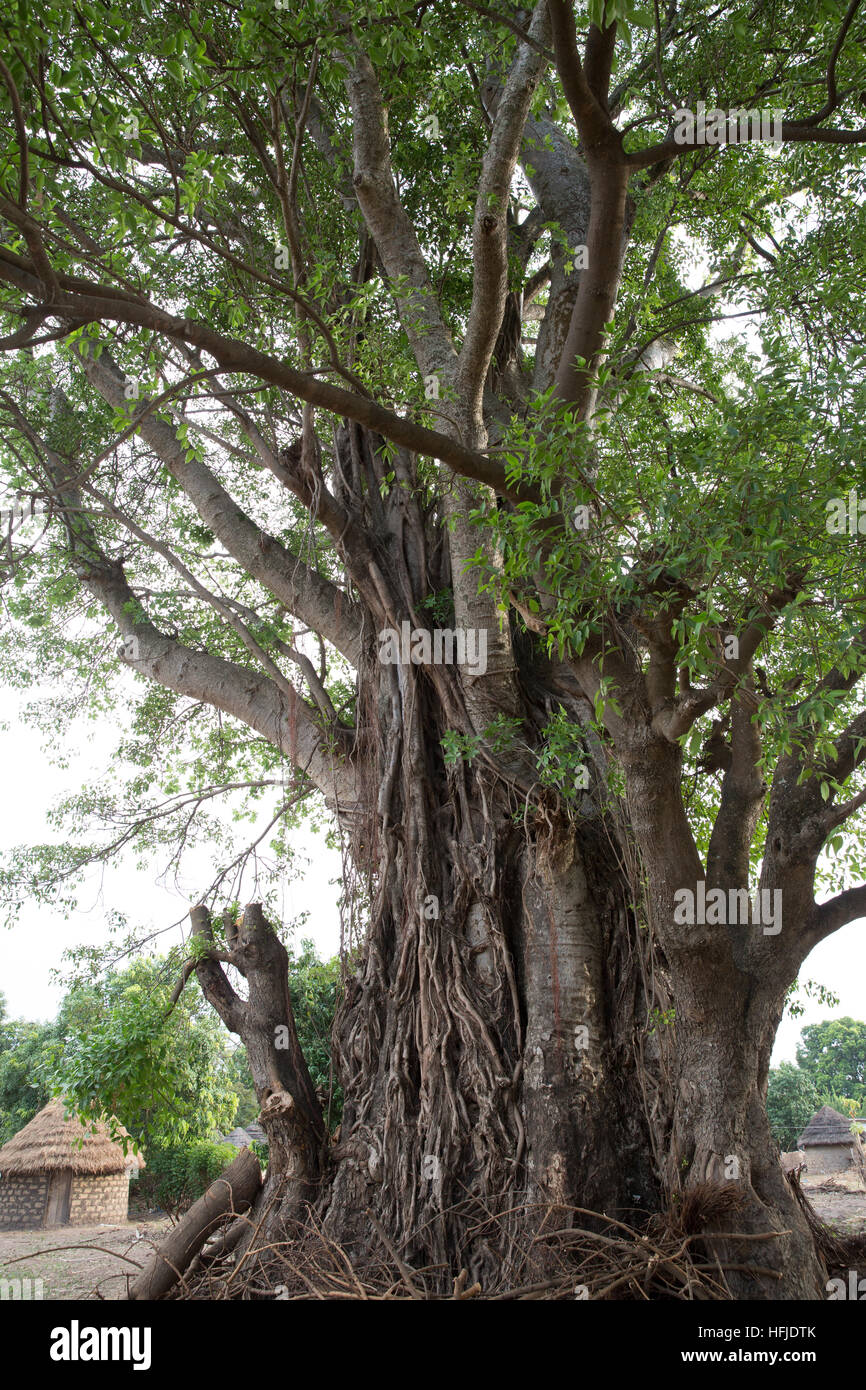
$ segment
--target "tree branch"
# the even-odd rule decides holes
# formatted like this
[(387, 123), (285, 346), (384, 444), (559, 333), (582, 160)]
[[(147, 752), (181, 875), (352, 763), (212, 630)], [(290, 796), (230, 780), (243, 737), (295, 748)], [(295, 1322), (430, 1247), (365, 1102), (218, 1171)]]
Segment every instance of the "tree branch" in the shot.
[(239, 1036), (246, 1030), (247, 1006), (235, 992), (221, 966), (213, 957), (212, 953), (215, 949), (210, 913), (204, 904), (199, 903), (191, 908), (190, 917), (193, 941), (204, 945), (206, 953), (196, 958), (194, 966), (196, 974), (205, 996), (217, 1012), (229, 1031)]
[[(520, 46), (496, 105), (491, 136), (485, 155), (476, 200), (473, 228), (473, 291), (465, 338), (459, 356), (457, 371), (458, 390), (472, 415), (480, 422), (484, 382), (501, 325), (508, 286), (508, 215), (510, 189), (530, 105), (546, 62), (533, 47)], [(538, 0), (530, 26), (530, 34), (542, 42), (548, 37), (547, 0)]]
[(824, 904), (816, 905), (809, 926), (809, 932), (814, 944), (828, 936), (840, 928), (861, 917), (866, 917), (866, 885), (861, 885), (842, 892)]
[[(197, 651), (160, 632), (143, 613), (142, 608), (126, 578), (122, 564), (106, 557), (82, 508), (79, 492), (71, 480), (76, 470), (42, 444), (42, 456), (66, 519), (73, 572), (109, 613), (126, 640), (119, 654), (125, 661), (162, 686), (213, 705), (254, 728), (282, 752), (337, 805), (353, 805), (357, 797), (349, 740), (331, 724), (325, 729), (287, 681), (279, 686), (259, 673), (205, 652)], [(33, 436), (24, 417), (20, 424)]]
[[(519, 500), (538, 501), (538, 491), (530, 486), (508, 487), (503, 465), (445, 435), (397, 415), (368, 398), (319, 380), (315, 374), (298, 372), (280, 360), (238, 340), (217, 332), (196, 320), (179, 318), (145, 301), (109, 287), (60, 274), (57, 278), (61, 287), (54, 301), (53, 313), (69, 316), (70, 323), (111, 322), (143, 327), (179, 342), (184, 342), (210, 353), (224, 371), (250, 374), (279, 387), (313, 405), (354, 421), (410, 450), (443, 461), (457, 473), (484, 483), (500, 494)], [(0, 279), (39, 298), (41, 283), (33, 267), (17, 255), (0, 247)]]
[[(264, 585), (288, 610), (327, 639), (357, 667), (360, 661), (361, 639), (361, 615), (355, 604), (335, 585), (300, 560), (242, 511), (207, 466), (195, 458), (187, 459), (185, 449), (172, 426), (152, 414), (142, 415), (137, 432), (159, 457), (193, 503), (203, 520), (242, 568)], [(127, 404), (124, 394), (127, 380), (104, 345), (97, 359), (82, 341), (77, 351), (87, 378), (107, 403), (120, 410)]]
[(589, 148), (613, 128), (609, 117), (589, 85), (580, 60), (575, 23), (570, 0), (548, 0), (548, 6), (556, 63), (562, 86), (584, 144)]
[(354, 172), (353, 183), (357, 199), (390, 281), (405, 281), (394, 290), (402, 324), (422, 375), (440, 374), (444, 381), (452, 376), (457, 353), (430, 286), (428, 269), (415, 230), (398, 197), (390, 159), (390, 145), (385, 108), (376, 73), (366, 53), (354, 43), (355, 63), (345, 82), (353, 119)]

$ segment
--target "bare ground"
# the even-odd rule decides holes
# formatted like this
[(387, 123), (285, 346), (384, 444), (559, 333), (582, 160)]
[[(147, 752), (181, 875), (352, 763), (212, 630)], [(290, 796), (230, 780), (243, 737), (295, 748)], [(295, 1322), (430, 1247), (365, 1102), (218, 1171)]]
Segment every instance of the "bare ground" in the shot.
[(845, 1236), (866, 1234), (866, 1192), (846, 1190), (843, 1186), (830, 1182), (819, 1185), (808, 1183), (803, 1184), (804, 1191), (820, 1219), (833, 1230), (835, 1234)]
[(126, 1274), (134, 1277), (171, 1224), (166, 1216), (141, 1218), (119, 1225), (67, 1226), (45, 1230), (0, 1232), (0, 1280), (21, 1279), (42, 1280), (42, 1297), (46, 1300), (119, 1300), (125, 1295), (127, 1285)]

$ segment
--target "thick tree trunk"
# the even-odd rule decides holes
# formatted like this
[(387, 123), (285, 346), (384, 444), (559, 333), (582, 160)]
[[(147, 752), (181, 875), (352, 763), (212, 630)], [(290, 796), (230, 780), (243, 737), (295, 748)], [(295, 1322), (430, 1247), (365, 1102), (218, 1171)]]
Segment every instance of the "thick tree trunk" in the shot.
[[(319, 1130), (304, 1124), (272, 1149), (266, 1236), (273, 1239), (312, 1200), (323, 1215), (325, 1230), (359, 1266), (383, 1258), (382, 1234), (410, 1268), (424, 1268), (426, 1286), (445, 1292), (462, 1269), (485, 1290), (546, 1276), (546, 1246), (531, 1239), (539, 1227), (594, 1226), (588, 1210), (639, 1224), (641, 1214), (696, 1200), (707, 1265), (720, 1266), (735, 1298), (820, 1297), (821, 1272), (807, 1227), (781, 1172), (764, 1109), (769, 1055), (785, 988), (763, 993), (732, 961), (726, 940), (677, 951), (668, 962), (645, 926), (622, 832), (590, 791), (577, 807), (537, 788), (520, 806), (480, 759), (447, 768), (442, 761), (438, 713), (415, 670), (401, 667), (391, 723), (380, 715), (382, 787), (372, 819), (353, 828), (358, 861), (377, 866), (369, 881), (370, 929), (339, 1015), (334, 1044), (345, 1098), (342, 1126), (319, 1188), (296, 1177), (313, 1169)], [(287, 1005), (271, 975), (285, 976), (268, 935), (252, 919), (234, 950), (262, 1003), (244, 1014), (257, 1083), (271, 1074), (273, 1025)], [(290, 1095), (301, 1074), (296, 1063), (282, 1075)], [(268, 980), (254, 973), (267, 960)], [(673, 998), (677, 1013), (662, 1023)]]
[[(751, 992), (747, 976), (737, 976), (711, 957), (677, 984), (677, 1086), (666, 1183), (671, 1191), (695, 1189), (706, 1183), (728, 1187), (735, 1196), (736, 1206), (706, 1223), (708, 1257), (726, 1267), (728, 1283), (735, 1297), (747, 1299), (812, 1299), (821, 1297), (826, 1273), (822, 1271), (805, 1218), (783, 1173), (765, 1107), (769, 1058), (779, 1017), (780, 1002), (757, 990)], [(720, 1232), (747, 1234), (750, 1240), (717, 1239)]]
[[(327, 1155), (323, 1122), (290, 1016), (286, 953), (256, 907), (249, 908), (227, 954), (215, 950), (203, 916), (198, 928), (209, 954), (196, 968), (209, 998), (246, 1043), (272, 1147), (268, 1181), (256, 1211), (265, 1243), (283, 1238), (309, 1203), (317, 1207), (327, 1232), (360, 1268), (396, 1250), (409, 1267), (425, 1270), (425, 1285), (446, 1292), (462, 1269), (484, 1291), (545, 1276), (551, 1248), (534, 1233), (593, 1224), (592, 1211), (639, 1224), (642, 1213), (691, 1204), (691, 1230), (704, 1240), (704, 1263), (721, 1270), (735, 1298), (820, 1297), (821, 1273), (808, 1229), (779, 1167), (764, 1108), (769, 1057), (791, 963), (775, 945), (772, 989), (718, 928), (669, 933), (671, 885), (692, 882), (702, 873), (674, 814), (660, 815), (631, 766), (629, 817), (651, 870), (643, 877), (610, 798), (594, 785), (577, 801), (533, 785), (520, 797), (518, 751), (447, 764), (441, 750), (449, 698), (458, 703), (446, 671), (431, 677), (406, 664), (373, 667), (362, 687), (367, 760), (376, 768), (378, 793), (350, 828), (355, 865), (368, 870), (369, 928), (335, 1028), (336, 1062), (345, 1097), (341, 1133)], [(641, 757), (642, 774), (657, 792), (678, 772), (675, 751), (664, 760)], [(229, 990), (218, 960), (227, 959), (246, 975), (250, 999), (242, 1001)]]
[[(644, 887), (647, 911), (656, 935), (664, 944), (671, 997), (676, 1002), (669, 1029), (672, 1111), (661, 1171), (664, 1189), (674, 1203), (707, 1194), (707, 1217), (691, 1223), (707, 1233), (706, 1251), (709, 1262), (722, 1265), (733, 1297), (748, 1299), (805, 1299), (821, 1297), (821, 1268), (803, 1214), (783, 1175), (765, 1106), (770, 1057), (787, 990), (799, 967), (795, 922), (786, 915), (785, 935), (763, 937), (761, 925), (705, 922), (678, 923), (674, 910), (674, 891), (720, 888), (726, 893), (749, 888), (748, 852), (723, 854), (717, 838), (706, 876), (680, 799), (681, 753), (676, 746), (649, 734), (624, 759), (629, 801), (629, 820), (645, 866)], [(743, 824), (764, 790), (758, 777), (758, 789), (739, 802), (739, 819)], [(719, 1232), (745, 1234), (750, 1240), (719, 1240)], [(715, 1216), (713, 1193), (726, 1195)], [(723, 799), (734, 796), (729, 785)]]
[(625, 883), (600, 824), (528, 812), (518, 820), (483, 775), (461, 767), (450, 775), (425, 873), (419, 873), (405, 822), (390, 862), (387, 900), (373, 924), (362, 964), (351, 983), (338, 1028), (345, 1107), (326, 1227), (357, 1259), (373, 1252), (379, 1239), (367, 1213), (371, 1211), (411, 1265), (441, 1265), (442, 1288), (464, 1267), (483, 1289), (512, 1274), (512, 1242), (541, 1224), (571, 1224), (568, 1207), (648, 1209), (659, 1202), (640, 1081), (637, 1038), (647, 1022), (642, 953)]

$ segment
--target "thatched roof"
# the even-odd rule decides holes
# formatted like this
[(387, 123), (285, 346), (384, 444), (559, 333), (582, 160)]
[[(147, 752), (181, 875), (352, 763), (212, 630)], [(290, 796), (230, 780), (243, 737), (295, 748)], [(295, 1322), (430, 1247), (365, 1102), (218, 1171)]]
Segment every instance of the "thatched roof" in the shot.
[(267, 1135), (261, 1125), (256, 1122), (253, 1122), (246, 1126), (246, 1131), (252, 1140), (264, 1144), (268, 1143)]
[[(0, 1174), (32, 1174), (65, 1170), (82, 1175), (103, 1175), (123, 1172), (130, 1166), (145, 1167), (143, 1155), (134, 1155), (130, 1147), (125, 1155), (121, 1145), (111, 1140), (108, 1125), (103, 1122), (97, 1123), (95, 1133), (75, 1117), (66, 1120), (63, 1099), (53, 1099), (24, 1128), (0, 1149)], [(118, 1134), (128, 1137), (128, 1132), (120, 1125)]]
[(844, 1145), (848, 1147), (857, 1142), (857, 1138), (851, 1131), (852, 1120), (829, 1106), (824, 1105), (816, 1112), (797, 1141), (798, 1148), (811, 1145)]
[(250, 1140), (250, 1136), (245, 1129), (236, 1126), (228, 1135), (222, 1136), (218, 1142), (225, 1144), (230, 1144), (240, 1149), (248, 1147)]

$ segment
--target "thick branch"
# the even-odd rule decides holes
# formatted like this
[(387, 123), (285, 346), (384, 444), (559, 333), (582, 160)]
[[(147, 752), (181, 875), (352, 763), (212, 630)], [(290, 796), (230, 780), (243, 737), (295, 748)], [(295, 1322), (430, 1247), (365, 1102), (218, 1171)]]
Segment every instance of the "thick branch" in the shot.
[[(225, 372), (245, 373), (276, 385), (310, 404), (356, 422), (410, 450), (443, 461), (457, 473), (484, 483), (500, 494), (519, 500), (537, 501), (537, 491), (529, 486), (508, 487), (503, 465), (441, 433), (394, 414), (370, 399), (320, 380), (314, 374), (298, 372), (280, 360), (238, 340), (217, 332), (198, 321), (179, 317), (114, 288), (59, 275), (60, 289), (54, 300), (54, 312), (67, 316), (76, 325), (88, 322), (113, 322), (143, 327), (179, 342), (184, 342), (208, 352)], [(41, 283), (31, 264), (5, 249), (0, 249), (0, 279), (40, 298)]]
[(655, 730), (673, 742), (687, 733), (697, 719), (731, 693), (739, 681), (750, 672), (754, 657), (785, 607), (794, 599), (802, 586), (803, 572), (791, 573), (784, 585), (772, 591), (762, 600), (763, 613), (748, 623), (739, 636), (737, 655), (723, 661), (719, 675), (706, 687), (686, 689), (672, 705), (660, 712), (654, 723)]
[(197, 978), (205, 996), (231, 1033), (241, 1036), (246, 1029), (246, 1005), (235, 992), (221, 966), (214, 958), (213, 953), (215, 947), (209, 911), (204, 904), (197, 904), (191, 909), (190, 916), (193, 942), (204, 946), (205, 950), (197, 959), (194, 966)]
[[(845, 145), (866, 143), (866, 126), (853, 131), (837, 128), (817, 128), (806, 123), (783, 121), (781, 125), (781, 143), (819, 143)], [(626, 153), (625, 162), (630, 170), (648, 167), (669, 160), (698, 149), (706, 153), (707, 147), (693, 139), (682, 144), (670, 139), (638, 151)], [(760, 143), (762, 136), (749, 134), (746, 141), (729, 142), (737, 145), (748, 143)], [(718, 149), (723, 149), (728, 142), (724, 142)]]
[(590, 87), (580, 61), (574, 17), (570, 0), (548, 0), (553, 46), (560, 80), (583, 142), (588, 149), (613, 127), (610, 119)]
[(732, 728), (730, 762), (724, 774), (719, 809), (711, 835), (707, 859), (707, 882), (710, 887), (738, 888), (749, 882), (750, 852), (766, 787), (760, 772), (761, 744), (759, 727), (754, 718), (754, 699), (745, 691), (733, 699), (731, 712)]
[[(473, 294), (464, 342), (459, 356), (458, 375), (460, 394), (474, 417), (480, 418), (484, 382), (501, 323), (508, 285), (508, 209), (511, 184), (530, 105), (546, 62), (532, 47), (521, 45), (497, 102), (493, 127), (478, 186), (473, 227)], [(530, 25), (530, 34), (543, 44), (549, 35), (546, 0), (539, 0)]]
[[(143, 414), (137, 431), (183, 488), (204, 521), (238, 563), (304, 623), (319, 632), (357, 667), (360, 659), (361, 613), (343, 592), (295, 556), (244, 513), (205, 464), (194, 458), (187, 460), (186, 449), (171, 426), (153, 413)], [(124, 409), (126, 379), (104, 346), (98, 359), (89, 354), (83, 340), (79, 352), (87, 378), (107, 402), (118, 409)], [(141, 400), (140, 409), (144, 412), (148, 402)]]
[(390, 280), (406, 282), (394, 290), (402, 322), (422, 375), (439, 374), (446, 378), (452, 375), (456, 351), (430, 285), (428, 270), (415, 230), (399, 200), (390, 160), (390, 146), (385, 107), (375, 70), (365, 52), (356, 46), (354, 67), (348, 76), (346, 86), (353, 117), (354, 167), (353, 182), (358, 202)]
[(810, 925), (810, 931), (816, 943), (840, 928), (857, 919), (866, 916), (866, 885), (861, 885), (844, 891), (825, 903), (816, 906)]

